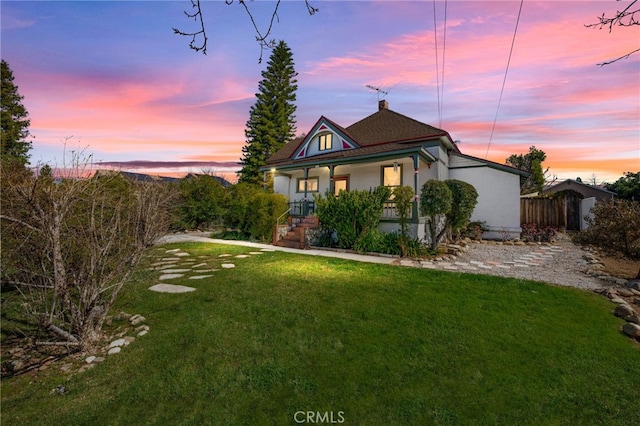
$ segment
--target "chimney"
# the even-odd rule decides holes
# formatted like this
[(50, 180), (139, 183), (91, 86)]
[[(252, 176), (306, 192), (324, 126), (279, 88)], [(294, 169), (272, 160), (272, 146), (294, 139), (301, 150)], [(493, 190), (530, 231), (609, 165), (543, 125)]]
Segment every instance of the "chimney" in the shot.
[(379, 111), (385, 109), (389, 109), (389, 105), (388, 101), (384, 100), (379, 100)]

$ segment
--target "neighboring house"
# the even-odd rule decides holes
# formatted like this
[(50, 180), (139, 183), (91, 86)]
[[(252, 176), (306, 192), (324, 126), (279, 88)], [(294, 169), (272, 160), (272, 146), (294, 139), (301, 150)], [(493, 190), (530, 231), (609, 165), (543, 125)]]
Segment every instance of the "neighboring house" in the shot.
[[(220, 176), (213, 175), (209, 175), (212, 177), (216, 180), (225, 188), (229, 187), (231, 184), (229, 181), (224, 178)], [(207, 176), (206, 174), (190, 173), (183, 177), (183, 179), (197, 178), (198, 177)]]
[[(414, 237), (425, 238), (425, 217), (420, 217), (418, 206), (421, 187), (429, 179), (458, 179), (472, 184), (480, 196), (471, 220), (484, 222), (489, 231), (484, 238), (519, 237), (521, 231), (519, 203), (521, 177), (527, 177), (529, 173), (504, 165), (462, 154), (448, 132), (420, 122), (388, 109), (388, 102), (379, 101), (379, 111), (345, 128), (322, 116), (305, 136), (290, 142), (268, 159), (267, 164), (263, 169), (266, 181), (270, 173), (273, 177), (274, 192), (286, 195), (294, 208), (293, 214), (306, 214), (307, 202), (311, 202), (315, 193), (324, 195), (326, 191), (336, 195), (342, 190), (368, 190), (381, 185), (392, 187), (406, 185), (412, 187), (417, 195), (411, 219), (410, 231)], [(391, 199), (386, 205), (380, 227), (384, 233), (399, 229), (394, 205)]]
[(564, 204), (564, 209), (563, 213), (565, 221), (565, 229), (571, 231), (585, 230), (588, 226), (585, 216), (592, 217), (591, 210), (597, 202), (610, 200), (615, 197), (615, 193), (603, 188), (596, 186), (587, 184), (576, 180), (569, 179), (549, 186), (542, 190), (542, 196), (552, 194), (557, 196), (561, 194)]
[(595, 197), (597, 201), (614, 199), (615, 193), (607, 190), (607, 189), (600, 187), (583, 183), (579, 181), (571, 179), (567, 179), (567, 180), (551, 185), (542, 190), (542, 194), (551, 194), (566, 191), (572, 191), (581, 194), (583, 199)]
[(178, 182), (180, 178), (160, 176), (151, 175), (139, 173), (123, 171), (119, 170), (110, 170), (100, 169), (95, 172), (94, 176), (102, 176), (119, 175), (123, 177), (134, 181), (151, 182)]

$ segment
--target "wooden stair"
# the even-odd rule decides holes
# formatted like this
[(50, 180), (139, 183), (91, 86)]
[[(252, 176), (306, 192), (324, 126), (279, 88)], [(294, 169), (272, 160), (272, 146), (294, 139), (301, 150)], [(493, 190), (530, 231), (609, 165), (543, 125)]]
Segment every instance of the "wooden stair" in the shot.
[(315, 229), (319, 228), (319, 222), (318, 217), (310, 215), (302, 218), (289, 217), (289, 231), (281, 238), (277, 239), (274, 244), (281, 247), (286, 247), (300, 249), (304, 249), (308, 248), (308, 243), (306, 240), (307, 229)]

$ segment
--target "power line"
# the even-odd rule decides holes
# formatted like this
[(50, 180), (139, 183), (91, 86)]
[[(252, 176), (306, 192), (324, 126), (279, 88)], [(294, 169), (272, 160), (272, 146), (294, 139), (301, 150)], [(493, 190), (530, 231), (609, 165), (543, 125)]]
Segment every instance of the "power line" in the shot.
[(440, 120), (439, 125), (440, 129), (442, 126), (442, 122), (444, 98), (445, 76), (445, 64), (446, 42), (447, 18), (447, 0), (445, 0), (444, 21), (444, 28), (443, 47), (442, 70), (442, 80), (441, 91), (442, 91), (441, 95), (440, 116)]
[(488, 153), (490, 148), (497, 120), (499, 110), (506, 82), (508, 72), (512, 55), (519, 23), (523, 6), (524, 0), (521, 1), (518, 14), (512, 41), (504, 76), (501, 90), (494, 120), (487, 149), (485, 156), (485, 160), (488, 156)]
[[(445, 65), (446, 39), (447, 17), (447, 0), (445, 0), (444, 21), (444, 27), (443, 32), (444, 32), (442, 52), (442, 65), (440, 68), (439, 59), (437, 29), (436, 0), (433, 0), (434, 37), (435, 47), (436, 76), (437, 84), (438, 115), (439, 123), (439, 127), (442, 127), (443, 108), (444, 98)], [(440, 72), (442, 74), (442, 78), (440, 81)]]
[(434, 31), (435, 53), (436, 70), (437, 88), (437, 106), (439, 122), (441, 123), (442, 119), (441, 103), (440, 96), (440, 72), (439, 61), (438, 48), (437, 31), (436, 8), (436, 0), (433, 0), (433, 13)]

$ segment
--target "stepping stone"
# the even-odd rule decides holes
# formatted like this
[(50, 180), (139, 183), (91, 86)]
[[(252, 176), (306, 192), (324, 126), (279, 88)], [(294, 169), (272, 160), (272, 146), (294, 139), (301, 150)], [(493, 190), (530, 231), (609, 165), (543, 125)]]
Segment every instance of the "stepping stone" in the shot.
[(260, 250), (263, 252), (273, 252), (276, 250), (270, 249), (265, 248)]
[(249, 255), (241, 254), (239, 255), (234, 256), (237, 258), (245, 258), (249, 257)]
[(165, 274), (160, 276), (159, 279), (160, 280), (165, 280), (179, 278), (183, 276), (183, 274), (179, 273), (176, 273), (172, 274)]
[(194, 268), (198, 268), (204, 266), (208, 265), (206, 264), (208, 263), (198, 263), (200, 264), (196, 264), (190, 267)]
[(230, 254), (220, 254), (219, 257), (229, 257), (233, 255)]
[(194, 280), (204, 279), (205, 278), (211, 277), (214, 275), (199, 275), (195, 276), (189, 277), (189, 279)]
[(221, 267), (225, 269), (228, 269), (235, 268), (235, 265), (234, 264), (224, 263), (225, 264), (221, 264)]
[(196, 289), (192, 287), (183, 286), (179, 285), (163, 284), (157, 284), (150, 287), (149, 286), (149, 290), (157, 292), (166, 293), (183, 293), (195, 291)]
[(181, 249), (178, 248), (174, 249), (166, 250), (166, 253), (176, 253), (181, 251)]
[(260, 255), (264, 253), (262, 252), (257, 252), (253, 251), (248, 254), (255, 255)]
[(200, 273), (212, 272), (219, 271), (219, 269), (215, 269), (215, 268), (213, 269), (201, 269), (196, 271)]
[(185, 252), (178, 252), (180, 253), (175, 253), (175, 256), (183, 257), (186, 256), (190, 256), (190, 254)]
[(181, 259), (179, 258), (173, 257), (171, 258), (162, 258), (161, 261), (164, 262), (177, 262)]
[(170, 265), (177, 262), (179, 260), (175, 259), (177, 260), (164, 261), (156, 262), (150, 265), (155, 267), (158, 266), (163, 266)]
[(192, 270), (190, 269), (162, 269), (162, 272), (166, 274), (173, 274), (180, 273), (189, 272)]

